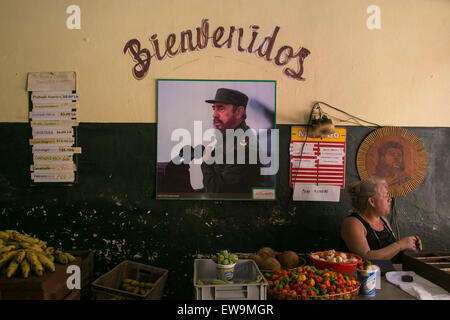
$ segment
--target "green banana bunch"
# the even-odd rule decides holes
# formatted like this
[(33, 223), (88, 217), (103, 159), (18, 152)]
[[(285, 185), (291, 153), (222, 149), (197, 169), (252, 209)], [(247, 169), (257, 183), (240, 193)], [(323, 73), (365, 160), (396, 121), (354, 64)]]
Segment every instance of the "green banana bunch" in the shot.
[(6, 276), (7, 278), (11, 278), (15, 273), (17, 270), (19, 266), (19, 264), (16, 260), (12, 260), (8, 267), (6, 272)]
[(10, 240), (9, 239), (9, 234), (3, 231), (0, 231), (0, 239), (4, 241)]
[(22, 274), (23, 278), (28, 278), (29, 274), (29, 273), (31, 269), (30, 265), (27, 259), (24, 259), (20, 264)]
[(17, 249), (15, 245), (9, 245), (5, 246), (1, 248), (0, 249), (0, 254), (4, 254), (3, 253), (11, 251)]
[(47, 269), (52, 272), (56, 271), (55, 270), (55, 266), (53, 262), (48, 258), (45, 255), (41, 254), (37, 254), (37, 256), (41, 264)]
[(0, 232), (0, 270), (8, 279), (17, 274), (19, 269), (23, 278), (28, 278), (32, 270), (38, 276), (43, 276), (45, 271), (54, 272), (56, 268), (55, 263), (66, 264), (73, 262), (76, 258), (69, 253), (58, 250), (53, 247), (48, 247), (46, 242), (39, 239), (21, 233), (15, 230), (4, 230)]
[(33, 251), (28, 251), (27, 254), (27, 260), (29, 261), (31, 268), (35, 273), (39, 277), (43, 275), (44, 271), (44, 269), (36, 254), (37, 253), (31, 252)]
[(62, 264), (66, 264), (68, 263), (68, 259), (67, 257), (63, 252), (59, 250), (55, 250), (54, 255), (56, 261)]
[(5, 265), (11, 260), (12, 260), (17, 253), (19, 251), (11, 251), (6, 253), (5, 253), (1, 256), (0, 261), (0, 268), (1, 268)]

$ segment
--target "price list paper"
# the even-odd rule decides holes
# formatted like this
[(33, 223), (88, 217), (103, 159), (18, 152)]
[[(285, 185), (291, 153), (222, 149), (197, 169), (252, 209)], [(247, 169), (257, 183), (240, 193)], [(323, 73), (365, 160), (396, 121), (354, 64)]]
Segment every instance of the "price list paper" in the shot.
[(49, 183), (57, 183), (70, 184), (75, 182), (77, 170), (76, 155), (81, 154), (81, 148), (77, 146), (77, 104), (79, 97), (76, 92), (75, 73), (30, 73), (28, 80), (28, 89), (30, 97), (30, 105), (29, 120), (31, 128), (31, 137), (29, 141), (32, 153), (32, 163), (30, 167), (32, 184)]
[[(296, 184), (304, 184), (320, 186), (333, 186), (341, 188), (345, 188), (345, 164), (346, 142), (346, 128), (335, 128), (334, 132), (323, 138), (312, 138), (307, 136), (307, 127), (303, 126), (292, 126), (291, 131), (290, 158), (290, 185), (292, 188)], [(321, 190), (316, 190), (316, 193), (326, 193)]]

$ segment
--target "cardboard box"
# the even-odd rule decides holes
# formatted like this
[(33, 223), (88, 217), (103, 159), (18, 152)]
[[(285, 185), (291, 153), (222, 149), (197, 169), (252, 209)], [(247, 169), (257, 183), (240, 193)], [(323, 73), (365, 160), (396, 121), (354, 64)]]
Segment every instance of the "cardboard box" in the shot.
[[(75, 291), (81, 291), (76, 289), (69, 289), (67, 286), (67, 279), (72, 275), (67, 273), (67, 267), (71, 265), (78, 265), (81, 269), (82, 259), (78, 256), (73, 262), (66, 265), (55, 263), (55, 272), (46, 271), (42, 277), (36, 276), (31, 270), (29, 278), (25, 279), (19, 276), (14, 277), (9, 279), (4, 276), (0, 276), (0, 300), (62, 300), (64, 299)], [(73, 298), (76, 295), (72, 295)]]

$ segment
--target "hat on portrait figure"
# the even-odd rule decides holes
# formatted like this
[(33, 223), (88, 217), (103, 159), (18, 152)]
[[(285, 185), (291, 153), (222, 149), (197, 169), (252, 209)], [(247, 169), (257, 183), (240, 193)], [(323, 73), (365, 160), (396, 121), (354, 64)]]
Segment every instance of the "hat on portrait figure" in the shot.
[(205, 102), (210, 103), (216, 103), (216, 102), (246, 107), (248, 102), (248, 96), (240, 91), (226, 88), (220, 88), (216, 90), (215, 98), (211, 100), (205, 100)]

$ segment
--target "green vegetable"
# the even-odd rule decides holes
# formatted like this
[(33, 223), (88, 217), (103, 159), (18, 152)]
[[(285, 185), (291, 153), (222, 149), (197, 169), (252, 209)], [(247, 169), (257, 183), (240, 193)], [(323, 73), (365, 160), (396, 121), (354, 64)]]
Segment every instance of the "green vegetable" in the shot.
[(371, 261), (367, 260), (364, 262), (364, 267), (366, 268), (371, 265), (372, 265)]
[(212, 284), (216, 285), (217, 284), (231, 284), (235, 283), (232, 281), (218, 280), (214, 280), (213, 279)]
[(215, 263), (224, 265), (228, 265), (235, 264), (238, 260), (238, 256), (229, 252), (227, 251), (229, 250), (220, 250), (220, 252), (211, 255), (210, 257)]

